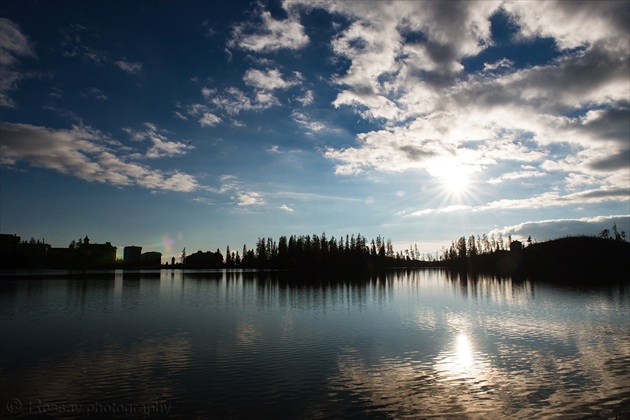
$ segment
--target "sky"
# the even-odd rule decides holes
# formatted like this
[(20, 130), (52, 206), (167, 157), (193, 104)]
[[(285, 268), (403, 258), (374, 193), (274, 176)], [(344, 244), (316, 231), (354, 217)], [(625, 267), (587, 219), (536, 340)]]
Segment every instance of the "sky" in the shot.
[(233, 1), (3, 1), (0, 13), (0, 231), (62, 247), (87, 235), (92, 242), (142, 246), (144, 251), (162, 251), (165, 260), (183, 251), (253, 248), (258, 238), (313, 234), (339, 237), (359, 233), (366, 238), (389, 237), (399, 250), (416, 243), (420, 251), (432, 253), (460, 237), (493, 233), (541, 241), (574, 234), (595, 235), (614, 224), (630, 234), (630, 1), (567, 2), (563, 1), (356, 1), (296, 0), (261, 2)]

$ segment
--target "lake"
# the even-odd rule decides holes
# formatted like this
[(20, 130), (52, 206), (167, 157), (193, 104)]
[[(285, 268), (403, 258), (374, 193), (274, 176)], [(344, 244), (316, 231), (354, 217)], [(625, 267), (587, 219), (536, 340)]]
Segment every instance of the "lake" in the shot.
[(96, 418), (134, 417), (213, 418), (520, 418), (553, 417), (626, 418), (630, 416), (630, 286), (584, 289), (488, 276), (468, 277), (436, 269), (399, 270), (349, 279), (313, 274), (224, 270), (189, 271), (177, 270), (94, 272), (79, 276), (71, 272), (19, 272), (38, 276), (0, 280), (1, 412), (3, 417)]

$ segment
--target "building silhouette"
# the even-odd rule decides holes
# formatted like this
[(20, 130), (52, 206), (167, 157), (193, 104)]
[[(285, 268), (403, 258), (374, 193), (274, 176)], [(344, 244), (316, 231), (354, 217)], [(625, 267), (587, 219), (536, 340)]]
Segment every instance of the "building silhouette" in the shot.
[(94, 265), (101, 266), (115, 263), (116, 257), (116, 247), (112, 246), (110, 242), (106, 242), (105, 244), (91, 244), (87, 234), (83, 242), (83, 246), (79, 248), (81, 252), (81, 258), (89, 265)]
[(123, 250), (123, 260), (126, 265), (137, 265), (141, 263), (142, 247), (136, 246), (126, 246)]
[(88, 236), (78, 242), (73, 241), (68, 248), (55, 248), (41, 240), (20, 241), (20, 236), (8, 234), (0, 234), (0, 267), (5, 268), (80, 268), (106, 267), (113, 266), (116, 260), (116, 249), (109, 241), (103, 244), (91, 243)]
[(153, 267), (160, 266), (161, 264), (161, 260), (162, 254), (159, 252), (154, 251), (150, 251), (141, 254), (141, 260), (142, 266), (149, 266)]

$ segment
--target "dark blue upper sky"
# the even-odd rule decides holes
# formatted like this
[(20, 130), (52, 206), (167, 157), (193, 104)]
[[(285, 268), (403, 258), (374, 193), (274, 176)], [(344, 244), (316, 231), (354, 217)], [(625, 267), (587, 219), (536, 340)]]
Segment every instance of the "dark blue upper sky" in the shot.
[(44, 239), (58, 247), (87, 234), (96, 242), (110, 241), (119, 246), (135, 244), (173, 256), (185, 246), (193, 250), (252, 245), (258, 237), (305, 234), (385, 236), (404, 248), (415, 241), (424, 252), (432, 252), (461, 235), (489, 233), (546, 239), (571, 233), (593, 234), (615, 222), (628, 231), (630, 170), (628, 165), (630, 84), (628, 68), (629, 32), (629, 2), (349, 2), (292, 0), (283, 2), (103, 1), (75, 2), (5, 1), (0, 10), (1, 115), (0, 162), (0, 231)]

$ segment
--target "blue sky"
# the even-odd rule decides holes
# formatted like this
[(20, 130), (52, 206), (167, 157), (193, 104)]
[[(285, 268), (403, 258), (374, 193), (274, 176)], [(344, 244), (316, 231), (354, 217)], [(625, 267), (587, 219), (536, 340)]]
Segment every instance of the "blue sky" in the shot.
[(403, 249), (413, 242), (424, 252), (433, 252), (461, 235), (492, 233), (544, 240), (571, 234), (594, 234), (615, 224), (630, 233), (630, 68), (629, 1), (564, 2), (446, 2), (434, 1), (368, 2), (291, 0), (282, 2), (107, 1), (71, 2), (5, 1), (0, 12), (0, 194), (0, 231), (63, 246), (87, 234), (93, 242), (132, 245), (162, 252), (166, 258), (187, 251), (253, 247), (257, 238), (296, 234), (384, 236)]

